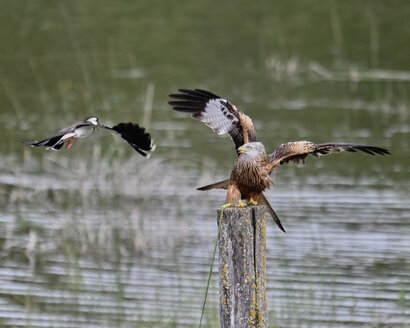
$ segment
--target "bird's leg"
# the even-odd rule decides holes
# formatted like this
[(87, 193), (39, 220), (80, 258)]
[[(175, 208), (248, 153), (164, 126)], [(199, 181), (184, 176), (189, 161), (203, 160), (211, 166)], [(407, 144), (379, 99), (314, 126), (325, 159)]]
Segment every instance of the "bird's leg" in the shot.
[(70, 145), (71, 138), (67, 138), (69, 139), (64, 140), (64, 143), (66, 144), (66, 148), (67, 150), (69, 143)]
[(245, 201), (240, 201), (236, 204), (230, 203), (225, 204), (222, 206), (222, 210), (226, 209), (224, 208), (235, 207), (244, 207), (248, 206), (248, 203), (244, 202)]
[(77, 137), (75, 138), (71, 138), (67, 139), (69, 140), (66, 146), (66, 149), (70, 149), (74, 143), (78, 138)]
[(224, 204), (221, 208), (223, 209), (221, 210), (223, 210), (230, 207), (244, 207), (248, 206), (248, 203), (247, 203), (243, 201), (239, 201), (237, 204), (229, 203)]
[[(239, 207), (245, 207), (251, 204), (256, 206), (257, 205), (258, 205), (257, 201), (256, 201), (251, 197), (249, 201), (250, 202), (244, 201), (242, 200), (237, 203), (236, 205), (232, 205), (232, 206)], [(226, 205), (228, 205), (227, 203)]]
[(258, 204), (258, 202), (256, 201), (251, 197), (249, 201), (250, 204), (257, 206)]
[(240, 201), (237, 205), (234, 206), (239, 207), (244, 207), (248, 206), (248, 203), (244, 201)]

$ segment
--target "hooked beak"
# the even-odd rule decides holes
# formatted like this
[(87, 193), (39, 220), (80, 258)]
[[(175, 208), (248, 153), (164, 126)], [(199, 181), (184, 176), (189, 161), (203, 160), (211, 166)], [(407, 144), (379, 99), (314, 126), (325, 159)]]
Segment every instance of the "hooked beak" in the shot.
[(245, 145), (243, 145), (239, 147), (238, 150), (240, 154), (248, 152), (248, 150), (243, 146)]

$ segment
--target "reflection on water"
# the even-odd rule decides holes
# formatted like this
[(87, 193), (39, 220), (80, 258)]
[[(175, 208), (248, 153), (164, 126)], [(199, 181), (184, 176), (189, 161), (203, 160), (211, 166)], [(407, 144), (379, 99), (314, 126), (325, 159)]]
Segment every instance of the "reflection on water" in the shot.
[[(148, 161), (133, 158), (123, 164), (123, 176), (110, 177), (83, 176), (81, 171), (68, 183), (54, 175), (54, 181), (46, 187), (46, 177), (34, 177), (30, 187), (28, 175), (23, 176), (10, 187), (7, 175), (1, 175), (1, 188), (14, 197), (8, 199), (1, 222), (2, 245), (1, 292), (2, 298), (0, 315), (4, 326), (41, 326), (56, 321), (63, 327), (131, 326), (136, 325), (191, 326), (198, 322), (216, 229), (215, 209), (224, 198), (224, 192), (207, 193), (193, 192), (196, 181), (192, 162), (183, 170), (168, 162), (155, 159)], [(330, 186), (325, 183), (332, 178), (323, 174), (301, 186), (291, 183), (277, 187), (268, 195), (289, 232), (285, 235), (281, 233), (272, 222), (268, 221), (267, 244), (267, 291), (271, 321), (281, 326), (304, 326), (306, 322), (313, 327), (332, 326), (336, 327), (359, 326), (366, 322), (404, 328), (410, 320), (407, 296), (410, 284), (408, 255), (410, 251), (410, 227), (405, 220), (410, 207), (406, 196), (389, 187), (380, 189), (368, 180), (333, 180)], [(212, 281), (206, 319), (210, 326), (217, 326), (217, 274)], [(172, 172), (166, 182), (144, 177), (147, 170)], [(105, 171), (99, 164), (90, 167), (92, 172)], [(120, 195), (117, 200), (109, 197), (110, 193)], [(152, 197), (146, 196), (146, 187)]]
[[(314, 6), (304, 1), (280, 2), (255, 1), (251, 4), (221, 3), (218, 8), (210, 1), (165, 4), (146, 1), (123, 4), (93, 0), (64, 2), (12, 2), (0, 5), (0, 40), (3, 49), (0, 58), (0, 123), (0, 207), (0, 327), (195, 327), (198, 323), (216, 230), (216, 211), (226, 196), (223, 191), (200, 193), (194, 188), (227, 177), (236, 156), (230, 139), (217, 136), (199, 123), (169, 109), (166, 95), (180, 88), (205, 88), (229, 99), (253, 118), (260, 139), (271, 152), (282, 142), (307, 139), (316, 142), (344, 141), (371, 144), (389, 148), (393, 156), (375, 157), (362, 154), (338, 154), (318, 160), (310, 159), (303, 168), (292, 164), (278, 168), (274, 173), (275, 187), (267, 195), (288, 231), (283, 235), (271, 221), (267, 226), (267, 292), (270, 327), (406, 327), (410, 325), (409, 296), (410, 285), (409, 162), (409, 73), (407, 44), (409, 25), (405, 2), (388, 3), (328, 1), (324, 6)], [(103, 133), (77, 143), (70, 151), (52, 152), (21, 147), (19, 141), (41, 138), (93, 113), (107, 123), (131, 120), (148, 125), (159, 146), (149, 161), (135, 156), (126, 145)], [(205, 316), (206, 327), (218, 326), (218, 274), (214, 274)], [(154, 91), (152, 113), (148, 95)]]

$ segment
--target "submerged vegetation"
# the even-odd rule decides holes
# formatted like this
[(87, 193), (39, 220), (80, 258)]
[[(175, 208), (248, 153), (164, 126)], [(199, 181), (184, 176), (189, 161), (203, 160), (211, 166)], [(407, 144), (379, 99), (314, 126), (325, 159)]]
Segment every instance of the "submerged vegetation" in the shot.
[[(27, 253), (39, 255), (60, 250), (68, 256), (93, 255), (99, 258), (111, 258), (119, 251), (127, 256), (143, 255), (148, 251), (150, 236), (143, 230), (148, 218), (143, 215), (152, 205), (157, 210), (167, 202), (172, 194), (175, 211), (189, 196), (191, 181), (182, 171), (178, 172), (173, 168), (171, 174), (162, 174), (170, 171), (169, 158), (138, 159), (134, 156), (126, 157), (122, 155), (110, 157), (101, 153), (101, 146), (94, 145), (92, 155), (80, 158), (73, 158), (50, 151), (41, 162), (30, 153), (30, 149), (25, 150), (24, 163), (16, 172), (10, 172), (8, 176), (3, 173), (1, 182), (2, 207), (17, 219), (3, 240), (4, 245), (3, 250), (15, 248), (24, 249)], [(54, 217), (52, 227), (44, 225), (43, 217)], [(27, 220), (25, 213), (31, 213), (32, 219)], [(43, 173), (32, 175), (40, 169)], [(26, 238), (17, 238), (26, 233)], [(23, 244), (13, 244), (12, 240)], [(79, 148), (77, 155), (84, 150)], [(56, 171), (64, 173), (56, 175)], [(12, 184), (6, 180), (14, 180)]]

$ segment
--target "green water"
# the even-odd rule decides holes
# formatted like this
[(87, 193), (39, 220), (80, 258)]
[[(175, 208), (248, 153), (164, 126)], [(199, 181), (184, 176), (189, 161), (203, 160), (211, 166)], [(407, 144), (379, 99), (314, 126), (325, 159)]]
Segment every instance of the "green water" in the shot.
[[(275, 189), (267, 194), (289, 233), (282, 237), (271, 224), (268, 228), (268, 303), (271, 327), (406, 327), (410, 322), (409, 303), (410, 275), (409, 245), (410, 107), (410, 6), (407, 1), (105, 1), (4, 1), (0, 1), (0, 164), (0, 327), (37, 327), (61, 320), (61, 327), (197, 326), (215, 232), (215, 209), (225, 200), (224, 192), (200, 194), (194, 188), (228, 176), (236, 155), (230, 138), (219, 137), (204, 125), (170, 109), (167, 95), (181, 88), (204, 88), (229, 99), (253, 119), (259, 138), (270, 152), (283, 142), (306, 139), (316, 142), (354, 142), (386, 147), (393, 153), (388, 157), (376, 157), (359, 154), (338, 154), (320, 160), (310, 159), (304, 168), (292, 164), (274, 171)], [(103, 123), (140, 122), (149, 129), (158, 146), (150, 161), (141, 160), (124, 142), (102, 134), (77, 143), (70, 151), (51, 152), (23, 147), (19, 141), (46, 138), (61, 128), (92, 114), (98, 116)], [(205, 319), (209, 327), (218, 326), (217, 279), (215, 275)]]

